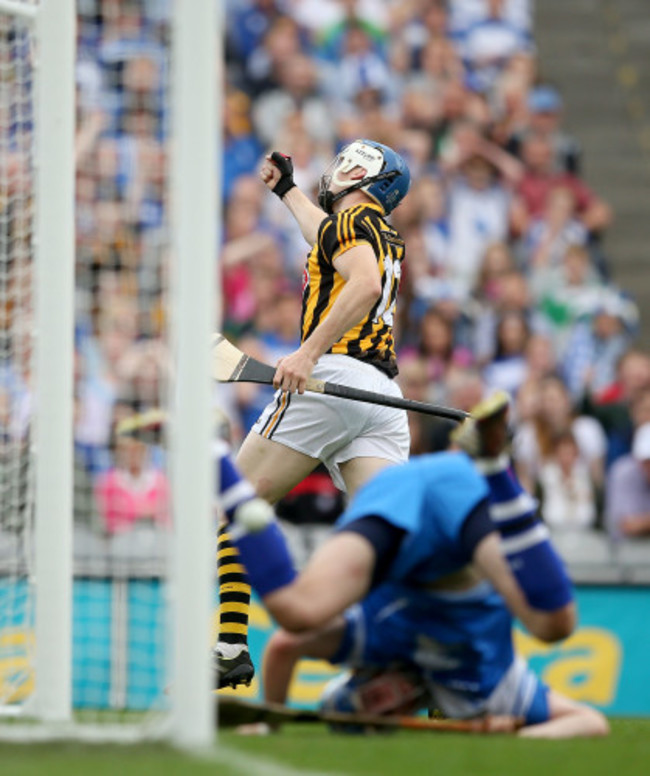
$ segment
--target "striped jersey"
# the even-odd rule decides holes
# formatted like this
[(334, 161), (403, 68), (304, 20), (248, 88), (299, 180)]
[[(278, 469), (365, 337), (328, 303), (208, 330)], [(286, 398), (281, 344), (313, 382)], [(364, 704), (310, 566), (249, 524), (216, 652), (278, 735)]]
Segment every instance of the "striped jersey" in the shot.
[(547, 540), (549, 536), (547, 528), (538, 518), (538, 502), (523, 487), (517, 478), (508, 455), (504, 454), (496, 458), (486, 459), (477, 459), (475, 463), (486, 479), (490, 490), (490, 516), (502, 535), (502, 547), (507, 558)]
[(490, 493), (490, 515), (500, 533), (502, 549), (511, 569), (530, 605), (541, 610), (552, 611), (559, 609), (571, 602), (573, 598), (571, 582), (561, 558), (551, 543), (548, 529), (538, 517), (538, 503), (520, 484), (507, 453), (495, 458), (476, 460), (477, 466), (487, 480)]
[(328, 216), (320, 226), (317, 240), (308, 257), (303, 284), (301, 335), (303, 343), (329, 313), (345, 284), (343, 277), (335, 271), (335, 259), (356, 245), (369, 244), (377, 259), (382, 285), (381, 295), (366, 317), (344, 335), (328, 352), (347, 355), (370, 363), (393, 377), (397, 372), (393, 333), (393, 324), (396, 302), (405, 250), (404, 242), (396, 230), (386, 222), (381, 206), (371, 203), (364, 203)]

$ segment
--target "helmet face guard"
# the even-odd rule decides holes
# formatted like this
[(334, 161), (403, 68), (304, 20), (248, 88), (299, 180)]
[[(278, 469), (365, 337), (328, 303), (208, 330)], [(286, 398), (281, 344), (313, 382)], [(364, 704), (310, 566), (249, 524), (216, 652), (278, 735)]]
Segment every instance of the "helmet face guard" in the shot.
[[(409, 171), (401, 157), (389, 148), (381, 144), (366, 140), (357, 140), (345, 147), (330, 163), (320, 178), (318, 200), (322, 209), (331, 214), (335, 203), (350, 192), (357, 190), (364, 191), (381, 206), (387, 214), (392, 211), (407, 192), (410, 181)], [(364, 178), (349, 185), (340, 176), (356, 168), (361, 166), (366, 172)], [(343, 188), (335, 194), (329, 189), (333, 185)]]

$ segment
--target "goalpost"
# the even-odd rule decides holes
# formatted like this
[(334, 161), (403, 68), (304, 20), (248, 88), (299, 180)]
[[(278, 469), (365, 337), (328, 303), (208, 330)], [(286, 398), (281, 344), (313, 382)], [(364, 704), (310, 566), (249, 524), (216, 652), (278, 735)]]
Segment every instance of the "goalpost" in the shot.
[[(124, 741), (164, 737), (183, 747), (205, 747), (214, 740), (214, 706), (209, 673), (210, 620), (214, 601), (213, 467), (210, 460), (212, 397), (209, 344), (216, 324), (219, 167), (219, 5), (212, 0), (174, 0), (170, 18), (163, 18), (144, 0), (129, 19), (101, 18), (102, 29), (95, 35), (100, 2), (87, 0), (0, 0), (0, 739), (23, 740), (66, 738)], [(169, 522), (158, 519), (165, 509), (125, 530), (104, 515), (100, 484), (117, 465), (106, 462), (116, 438), (109, 436), (105, 449), (95, 441), (100, 429), (112, 427), (124, 411), (126, 384), (132, 408), (163, 400), (170, 417), (167, 449), (149, 448), (144, 457), (158, 456), (154, 473), (168, 489)], [(80, 67), (76, 41), (97, 54)], [(129, 329), (128, 360), (114, 344)], [(159, 386), (147, 394), (147, 379)], [(117, 369), (106, 379), (106, 366)]]

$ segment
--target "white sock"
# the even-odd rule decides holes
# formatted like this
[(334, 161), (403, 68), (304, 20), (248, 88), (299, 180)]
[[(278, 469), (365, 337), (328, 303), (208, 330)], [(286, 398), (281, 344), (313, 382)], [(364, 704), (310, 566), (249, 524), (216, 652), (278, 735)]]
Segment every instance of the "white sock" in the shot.
[(248, 650), (247, 644), (234, 644), (218, 641), (214, 648), (220, 655), (228, 659), (232, 659), (239, 656), (243, 652)]

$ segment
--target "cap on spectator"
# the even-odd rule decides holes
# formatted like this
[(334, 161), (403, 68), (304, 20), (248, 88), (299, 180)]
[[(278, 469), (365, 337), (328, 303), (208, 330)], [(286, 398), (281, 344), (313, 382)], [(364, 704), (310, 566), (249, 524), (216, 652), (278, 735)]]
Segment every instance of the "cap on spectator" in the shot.
[(532, 89), (528, 98), (528, 106), (532, 113), (554, 113), (560, 111), (562, 107), (562, 100), (560, 95), (557, 90), (550, 86), (539, 86)]
[(639, 461), (643, 461), (650, 460), (650, 423), (645, 423), (638, 428), (634, 435), (632, 450), (633, 457)]

